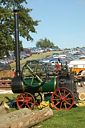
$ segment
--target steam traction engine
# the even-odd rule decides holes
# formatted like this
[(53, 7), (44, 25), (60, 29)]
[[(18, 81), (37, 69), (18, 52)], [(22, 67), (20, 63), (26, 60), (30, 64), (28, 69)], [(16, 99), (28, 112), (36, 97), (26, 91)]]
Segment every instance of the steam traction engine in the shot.
[[(23, 67), (21, 72), (20, 69), (20, 63), (19, 50), (19, 46), (18, 21), (18, 16), (17, 18), (18, 11), (16, 10), (14, 10), (15, 24), (15, 37), (16, 55), (16, 74), (12, 81), (12, 83), (11, 87), (13, 92), (16, 93), (21, 93), (17, 98), (17, 105), (19, 109), (26, 107), (33, 109), (34, 107), (34, 105), (39, 105), (42, 100), (42, 96), (41, 93), (44, 93), (44, 98), (47, 102), (49, 100), (57, 110), (66, 109), (70, 109), (75, 103), (76, 105), (77, 100), (76, 83), (75, 85), (74, 77), (72, 74), (68, 73), (67, 69), (64, 69), (64, 68), (59, 71), (56, 71), (56, 75), (50, 75), (49, 71), (48, 73), (48, 68), (42, 63), (36, 60), (31, 60), (27, 61), (25, 65)], [(50, 66), (49, 68), (51, 68)]]

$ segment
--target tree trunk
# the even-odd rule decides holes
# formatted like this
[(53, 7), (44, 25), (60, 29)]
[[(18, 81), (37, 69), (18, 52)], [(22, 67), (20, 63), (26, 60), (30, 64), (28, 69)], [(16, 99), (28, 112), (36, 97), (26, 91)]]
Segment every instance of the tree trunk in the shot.
[(32, 111), (26, 108), (21, 110), (19, 110), (6, 114), (5, 113), (5, 117), (3, 114), (3, 117), (0, 117), (0, 128), (28, 128), (41, 122), (51, 117), (52, 115), (53, 117), (53, 112), (51, 108), (47, 107), (48, 108), (43, 108), (42, 110)]

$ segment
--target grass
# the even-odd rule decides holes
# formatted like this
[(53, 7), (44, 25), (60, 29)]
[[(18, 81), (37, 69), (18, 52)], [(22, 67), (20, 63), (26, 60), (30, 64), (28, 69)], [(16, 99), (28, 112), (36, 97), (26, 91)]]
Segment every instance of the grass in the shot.
[(37, 125), (32, 128), (39, 128), (37, 127), (46, 128), (84, 128), (85, 126), (85, 107), (73, 107), (72, 109), (64, 111), (61, 111), (53, 110), (53, 117), (52, 117), (45, 121), (40, 124)]
[[(15, 98), (17, 98), (17, 95), (20, 95), (18, 94), (0, 94), (0, 102), (3, 101), (5, 102), (10, 106), (10, 102), (11, 103), (6, 97), (8, 97), (11, 101)], [(10, 107), (10, 112), (11, 111), (13, 111), (17, 110), (15, 107), (13, 108)]]
[[(43, 128), (84, 128), (85, 126), (85, 107), (73, 107), (69, 110), (61, 111), (55, 110), (53, 107), (53, 116), (50, 118), (39, 124), (32, 127), (33, 128), (40, 128), (38, 127)], [(0, 94), (0, 101), (8, 102), (8, 100), (4, 97), (6, 96), (10, 98), (11, 99), (13, 99), (14, 96), (16, 99), (18, 94)], [(18, 110), (15, 108), (10, 108), (11, 112), (12, 111)], [(33, 111), (36, 110), (35, 108)], [(9, 106), (9, 103), (8, 104)]]

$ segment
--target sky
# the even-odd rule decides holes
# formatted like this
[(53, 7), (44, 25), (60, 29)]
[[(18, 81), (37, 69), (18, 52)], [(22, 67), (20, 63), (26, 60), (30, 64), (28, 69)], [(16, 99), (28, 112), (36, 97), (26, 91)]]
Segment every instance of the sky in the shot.
[(34, 41), (27, 41), (24, 39), (22, 39), (23, 45), (24, 48), (33, 47), (34, 47), (36, 46), (36, 42), (43, 38), (43, 41), (46, 37), (51, 42), (53, 42), (55, 46), (57, 46), (62, 49), (65, 48), (81, 47), (85, 47), (85, 0), (27, 0), (28, 4), (24, 4), (25, 7), (27, 8), (34, 9), (30, 12), (30, 16), (34, 19), (32, 20), (41, 20), (41, 22), (39, 22), (39, 25), (35, 27), (37, 33), (31, 33), (29, 34), (33, 37)]

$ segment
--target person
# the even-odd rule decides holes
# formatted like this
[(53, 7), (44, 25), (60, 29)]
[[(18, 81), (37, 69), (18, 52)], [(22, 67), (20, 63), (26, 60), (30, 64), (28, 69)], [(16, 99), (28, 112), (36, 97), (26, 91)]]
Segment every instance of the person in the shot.
[(12, 69), (12, 75), (15, 76), (15, 71), (16, 70)]
[(58, 62), (57, 61), (56, 68), (59, 69), (60, 69), (60, 66)]
[(62, 63), (60, 58), (58, 58), (58, 62), (60, 66), (61, 67), (62, 67)]
[(59, 64), (61, 62), (59, 57), (58, 60)]
[(65, 65), (65, 67), (68, 71), (68, 64), (66, 60)]

